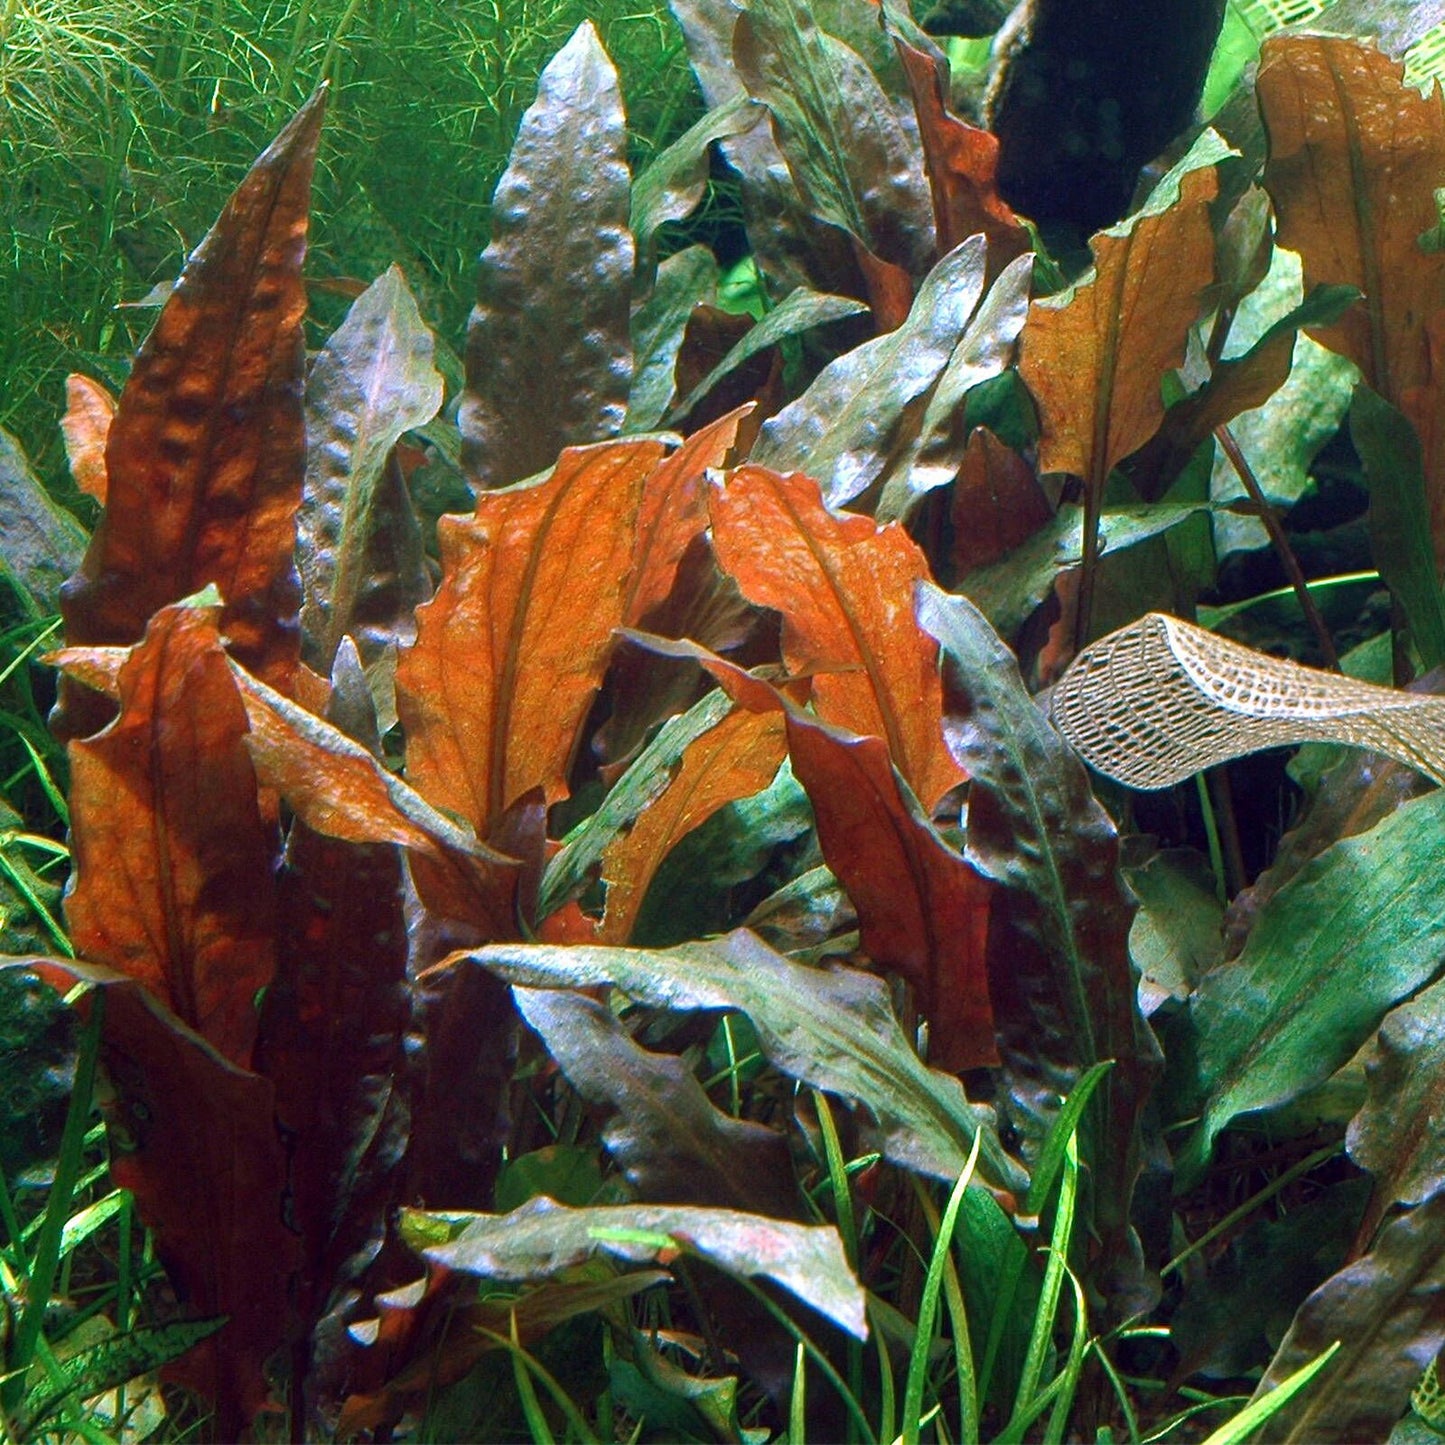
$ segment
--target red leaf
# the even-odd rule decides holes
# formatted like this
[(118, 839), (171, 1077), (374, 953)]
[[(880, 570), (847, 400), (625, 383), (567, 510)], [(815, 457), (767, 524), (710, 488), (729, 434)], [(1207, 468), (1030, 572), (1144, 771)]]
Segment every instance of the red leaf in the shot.
[[(301, 279), (311, 179), (325, 99), (319, 90), (259, 158), (185, 268), (137, 358), (115, 414), (106, 448), (108, 504), (78, 573), (67, 585), (61, 602), (69, 642), (135, 643), (156, 610), (215, 583), (226, 604), (221, 623), (231, 649), (250, 669), (285, 690), (297, 659), (299, 586), (292, 558), (304, 470), (302, 406), (305, 294)], [(77, 709), (73, 691), (58, 723), (69, 737), (92, 731), (108, 715), (92, 702)]]
[(548, 805), (567, 795), (566, 775), (578, 733), (600, 683), (626, 603), (637, 519), (647, 478), (663, 452), (657, 441), (630, 440), (564, 451), (553, 474), (539, 484), (481, 496), (473, 516), (444, 518), (439, 526), (443, 579), (433, 600), (418, 610), (418, 639), (400, 658), (397, 673), (398, 707), (407, 735), (407, 773), (413, 784), (431, 803), (469, 819), (483, 835), (512, 802), (533, 787), (542, 787)]
[(99, 735), (70, 745), (73, 880), (66, 902), (66, 918), (78, 954), (134, 978), (233, 1063), (248, 1067), (257, 1023), (252, 1000), (274, 972), (274, 864), (279, 841), (259, 810), (255, 773), (245, 743), (247, 721), (211, 610), (172, 606), (159, 612), (118, 673), (120, 716)]
[(951, 559), (959, 577), (1000, 559), (1005, 553), (1022, 544), (1052, 518), (1053, 510), (1031, 466), (1017, 453), (981, 426), (970, 435), (952, 495), (953, 546)]
[(829, 512), (814, 481), (801, 474), (783, 475), (752, 465), (736, 469), (711, 499), (714, 543), (720, 562), (751, 602), (778, 610), (784, 618), (783, 654), (791, 672), (814, 673), (813, 696), (820, 718), (854, 733), (883, 738), (893, 761), (927, 809), (964, 776), (944, 745), (937, 645), (917, 626), (912, 605), (915, 583), (928, 577), (927, 560), (898, 524), (878, 528), (868, 517)]

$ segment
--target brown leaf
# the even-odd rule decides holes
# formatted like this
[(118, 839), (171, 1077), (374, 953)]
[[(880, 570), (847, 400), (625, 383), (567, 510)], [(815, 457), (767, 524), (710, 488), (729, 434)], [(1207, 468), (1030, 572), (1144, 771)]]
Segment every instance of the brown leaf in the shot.
[[(750, 451), (762, 422), (780, 408), (784, 395), (781, 351), (775, 346), (766, 347), (724, 376), (687, 414), (681, 424), (684, 431), (694, 432), (747, 404), (753, 407), (739, 428), (736, 446), (737, 454), (745, 456)], [(688, 320), (676, 362), (674, 395), (687, 399), (756, 324), (752, 317), (722, 310), (708, 303), (696, 304)]]
[(1213, 278), (1213, 242), (1207, 207), (1218, 189), (1212, 166), (1186, 171), (1179, 180), (1177, 203), (1166, 205), (1164, 196), (1126, 224), (1094, 238), (1094, 276), (1066, 296), (1033, 303), (1023, 335), (1020, 372), (1040, 410), (1039, 465), (1041, 472), (1065, 472), (1083, 479), (1091, 491), (1100, 493), (1111, 468), (1149, 439), (1164, 416), (1160, 378), (1183, 361), (1187, 332), (1197, 316), (1199, 294)]
[(473, 515), (444, 518), (439, 528), (444, 577), (433, 600), (418, 611), (418, 640), (402, 654), (397, 671), (398, 707), (407, 735), (407, 777), (431, 803), (468, 819), (484, 836), (512, 801), (540, 785), (549, 805), (566, 795), (568, 762), (612, 648), (612, 630), (622, 622), (632, 562), (636, 522), (647, 478), (664, 450), (657, 441), (629, 440), (564, 451), (552, 475), (536, 485), (482, 496)]
[(895, 38), (914, 103), (933, 200), (937, 255), (945, 255), (972, 234), (983, 233), (988, 241), (988, 283), (1013, 259), (1032, 248), (1028, 233), (996, 191), (999, 141), (988, 131), (965, 123), (947, 110), (948, 67), (938, 58)]
[(289, 1279), (298, 1262), (297, 1239), (284, 1223), (285, 1160), (275, 1127), (273, 1088), (269, 1080), (234, 1066), (165, 1009), (146, 988), (118, 973), (83, 961), (22, 960), (62, 994), (81, 982), (93, 987), (79, 1002), (80, 1010), (103, 1006), (102, 1060), (113, 1093), (104, 1108), (109, 1137), (111, 1181), (132, 1193), (139, 1218), (154, 1234), (156, 1251), (188, 1316), (230, 1316), (222, 1331), (167, 1368), (167, 1377), (196, 1390), (215, 1405), (217, 1438), (239, 1439), (267, 1398), (266, 1361), (282, 1344), (287, 1330)]
[(526, 114), (491, 206), (492, 234), (481, 261), (477, 303), (469, 321), (466, 354), (467, 386), (458, 415), (463, 441), (462, 469), (473, 486), (489, 490), (533, 475), (551, 465), (561, 448), (596, 441), (619, 431), (625, 419), (632, 365), (629, 327), (634, 249), (630, 226), (630, 180), (626, 158), (628, 137), (616, 73), (591, 23), (585, 21), (542, 73), (536, 100)]
[(1305, 284), (1342, 283), (1364, 292), (1365, 301), (1315, 338), (1356, 362), (1370, 386), (1411, 418), (1422, 438), (1436, 560), (1445, 559), (1445, 428), (1440, 425), (1439, 359), (1445, 335), (1445, 254), (1423, 250), (1419, 239), (1439, 223), (1434, 195), (1445, 173), (1445, 111), (1438, 87), (1426, 96), (1404, 82), (1402, 66), (1371, 46), (1324, 36), (1293, 35), (1271, 38), (1262, 53), (1258, 92), (1271, 149), (1263, 180), (1277, 208), (1279, 243), (1302, 253)]
[(106, 445), (117, 402), (109, 391), (98, 382), (81, 374), (71, 373), (66, 380), (67, 409), (61, 421), (67, 458), (73, 479), (80, 490), (104, 505), (106, 501), (108, 478), (105, 456)]
[[(297, 660), (299, 587), (292, 558), (304, 465), (302, 398), (306, 298), (302, 282), (311, 179), (326, 94), (322, 89), (302, 108), (252, 168), (188, 263), (136, 360), (112, 422), (106, 448), (107, 506), (78, 574), (67, 583), (62, 600), (68, 641), (81, 644), (137, 642), (154, 612), (213, 583), (223, 592), (222, 627), (232, 652), (256, 673), (286, 691)], [(94, 730), (109, 714), (69, 692), (56, 724), (67, 737)]]
[(66, 920), (78, 954), (134, 978), (231, 1062), (248, 1067), (257, 1023), (253, 1000), (274, 974), (274, 864), (279, 842), (259, 809), (255, 773), (245, 744), (246, 718), (211, 610), (172, 606), (159, 612), (118, 673), (120, 716), (101, 735), (70, 744), (73, 879), (66, 901)]
[(1031, 466), (1019, 454), (981, 426), (970, 435), (952, 495), (951, 512), (953, 539), (951, 559), (959, 577), (996, 561), (1029, 538), (1049, 521), (1054, 512)]
[(763, 790), (773, 779), (786, 753), (783, 722), (777, 715), (734, 711), (688, 746), (666, 789), (640, 815), (631, 828), (606, 848), (600, 873), (606, 886), (606, 907), (597, 941), (604, 943), (627, 942), (652, 880), (671, 848), (726, 804)]
[(943, 743), (937, 645), (917, 626), (911, 603), (915, 584), (928, 576), (927, 560), (898, 524), (879, 528), (868, 518), (828, 511), (813, 480), (799, 473), (782, 475), (761, 467), (743, 466), (711, 498), (714, 544), (720, 564), (735, 578), (748, 600), (783, 613), (783, 655), (792, 673), (814, 673), (813, 696), (820, 718), (851, 732), (884, 738), (888, 753), (927, 810), (964, 777)]
[(912, 985), (931, 1032), (930, 1063), (952, 1072), (998, 1062), (984, 961), (993, 886), (941, 839), (903, 781), (880, 738), (854, 736), (799, 709), (775, 687), (696, 645), (628, 635), (665, 656), (689, 657), (701, 663), (740, 707), (759, 713), (783, 712), (794, 771), (813, 805), (819, 840), (827, 863), (857, 907), (862, 949), (878, 968), (894, 970)]

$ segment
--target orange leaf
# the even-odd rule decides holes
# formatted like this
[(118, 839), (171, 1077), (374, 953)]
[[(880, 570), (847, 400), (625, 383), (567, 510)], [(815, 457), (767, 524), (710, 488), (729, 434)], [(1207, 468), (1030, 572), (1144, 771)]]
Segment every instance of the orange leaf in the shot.
[(708, 523), (705, 477), (707, 469), (720, 467), (737, 440), (739, 425), (756, 406), (747, 402), (691, 435), (678, 449), (658, 464), (647, 478), (637, 526), (636, 565), (623, 618), (628, 625), (636, 625), (671, 592), (683, 554)]
[(879, 738), (853, 736), (799, 709), (775, 687), (696, 645), (628, 634), (660, 654), (699, 661), (740, 707), (759, 713), (783, 712), (792, 765), (812, 804), (824, 857), (858, 911), (862, 950), (877, 967), (895, 971), (912, 985), (931, 1030), (930, 1062), (942, 1069), (959, 1070), (998, 1063), (987, 977), (986, 949), (993, 885), (943, 841), (919, 807)]
[(630, 440), (565, 450), (550, 477), (535, 485), (482, 495), (472, 516), (444, 518), (439, 526), (443, 579), (434, 598), (417, 612), (418, 638), (402, 655), (397, 670), (398, 709), (407, 733), (407, 777), (431, 803), (469, 819), (482, 835), (519, 796), (540, 785), (548, 805), (567, 795), (566, 776), (576, 739), (610, 656), (613, 630), (623, 621), (643, 490), (664, 449), (656, 441)]
[(105, 457), (106, 443), (116, 408), (116, 401), (105, 387), (84, 375), (73, 373), (66, 378), (67, 409), (61, 421), (66, 453), (72, 476), (79, 489), (102, 504), (106, 502), (108, 479)]
[(1024, 331), (1019, 369), (1040, 411), (1039, 470), (1068, 473), (1083, 479), (1092, 495), (1099, 497), (1111, 468), (1150, 439), (1164, 417), (1161, 378), (1183, 361), (1188, 330), (1197, 317), (1201, 293), (1213, 280), (1213, 239), (1207, 207), (1218, 189), (1213, 166), (1187, 170), (1179, 180), (1177, 201), (1166, 194), (1134, 218), (1093, 238), (1094, 277), (1074, 288), (1061, 303), (1057, 298), (1032, 304)]
[[(61, 599), (68, 642), (135, 643), (157, 609), (216, 583), (225, 603), (222, 624), (231, 650), (253, 671), (285, 689), (299, 654), (299, 585), (292, 558), (304, 470), (302, 399), (306, 297), (300, 274), (307, 233), (310, 185), (326, 94), (318, 91), (256, 162), (191, 258), (139, 354), (119, 402), (106, 444), (107, 506), (80, 569)], [(107, 714), (71, 694), (60, 725), (70, 737), (93, 730)]]
[(1306, 287), (1337, 281), (1364, 291), (1364, 301), (1334, 326), (1311, 335), (1357, 363), (1369, 385), (1408, 415), (1422, 437), (1437, 558), (1445, 560), (1445, 429), (1438, 419), (1442, 401), (1437, 360), (1445, 361), (1445, 253), (1423, 251), (1419, 238), (1438, 224), (1434, 190), (1445, 181), (1445, 108), (1438, 86), (1425, 96), (1403, 81), (1403, 66), (1371, 46), (1324, 36), (1290, 35), (1270, 39), (1263, 52), (1257, 87), (1271, 151), (1263, 179), (1277, 209), (1279, 243), (1301, 252)]
[(775, 713), (761, 714), (734, 710), (687, 748), (666, 789), (642, 812), (631, 829), (611, 843), (602, 855), (601, 874), (607, 889), (606, 908), (597, 940), (604, 943), (626, 943), (654, 875), (673, 845), (727, 804), (760, 791), (771, 783), (786, 753), (783, 719)]
[(77, 953), (137, 980), (232, 1063), (248, 1068), (257, 1022), (253, 1000), (274, 972), (275, 864), (279, 840), (260, 815), (255, 772), (245, 745), (246, 716), (210, 610), (174, 606), (160, 611), (118, 674), (120, 714), (99, 736), (70, 743), (72, 844), (75, 874), (64, 910)]
[(784, 618), (783, 652), (790, 671), (814, 673), (813, 696), (819, 717), (855, 733), (883, 738), (899, 770), (928, 809), (964, 777), (942, 740), (942, 696), (936, 643), (917, 625), (913, 609), (914, 586), (929, 576), (926, 559), (897, 523), (880, 528), (864, 516), (833, 513), (824, 505), (816, 482), (800, 473), (784, 475), (751, 464), (735, 470), (710, 501), (717, 558), (751, 602), (778, 610)]

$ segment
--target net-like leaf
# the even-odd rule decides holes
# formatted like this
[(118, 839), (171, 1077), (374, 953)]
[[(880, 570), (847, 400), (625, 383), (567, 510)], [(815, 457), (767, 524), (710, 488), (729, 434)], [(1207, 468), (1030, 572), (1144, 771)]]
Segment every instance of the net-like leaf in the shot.
[(1051, 709), (1056, 726), (1094, 769), (1129, 786), (1144, 789), (1166, 788), (1206, 768), (1261, 749), (1319, 741), (1341, 743), (1385, 754), (1445, 783), (1445, 699), (1374, 686), (1265, 655), (1174, 618), (1152, 613), (1086, 648), (1054, 689)]

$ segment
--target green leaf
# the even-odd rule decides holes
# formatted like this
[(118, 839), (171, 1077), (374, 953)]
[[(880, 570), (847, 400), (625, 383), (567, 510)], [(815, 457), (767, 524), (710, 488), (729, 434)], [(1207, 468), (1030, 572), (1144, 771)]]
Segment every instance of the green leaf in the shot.
[(304, 589), (301, 617), (305, 658), (315, 670), (328, 675), (341, 637), (354, 635), (364, 663), (370, 663), (386, 643), (408, 641), (416, 634), (412, 612), (430, 593), (420, 527), (401, 476), (387, 466), (391, 450), (406, 431), (423, 426), (435, 416), (443, 400), (443, 379), (434, 364), (435, 344), (398, 267), (393, 266), (363, 292), (313, 363), (306, 386), (307, 467), (302, 505), (297, 517), (297, 558)]
[(0, 553), (0, 575), (11, 582), (25, 605), (36, 617), (54, 613), (58, 609), (60, 586), (79, 566), (86, 547), (86, 532), (72, 514), (52, 501), (29, 465), (16, 439), (0, 428), (0, 535), (5, 541)]
[(768, 1278), (859, 1338), (866, 1337), (865, 1294), (847, 1265), (839, 1236), (831, 1226), (807, 1226), (726, 1209), (634, 1204), (573, 1210), (543, 1197), (507, 1214), (430, 1213), (407, 1208), (401, 1215), (402, 1237), (434, 1264), (490, 1279), (543, 1280), (600, 1252), (634, 1263), (665, 1260), (674, 1248), (693, 1254), (736, 1276)]
[(720, 277), (717, 261), (707, 246), (694, 245), (672, 255), (659, 265), (651, 294), (632, 314), (632, 337), (634, 364), (625, 429), (629, 433), (647, 433), (660, 425), (674, 393), (676, 364), (690, 316), (696, 304), (714, 299)]
[(975, 1134), (985, 1130), (978, 1175), (987, 1184), (1020, 1193), (1028, 1183), (1020, 1166), (1005, 1153), (995, 1134), (992, 1111), (969, 1102), (957, 1078), (926, 1067), (910, 1046), (893, 1011), (885, 984), (875, 976), (847, 968), (810, 968), (776, 953), (741, 929), (723, 938), (656, 951), (588, 946), (566, 947), (495, 944), (455, 958), (468, 959), (514, 984), (541, 988), (614, 986), (639, 1002), (668, 1010), (735, 1009), (749, 1015), (765, 1054), (778, 1069), (819, 1089), (859, 1100), (875, 1115), (882, 1150), (896, 1164), (951, 1181), (962, 1173)]
[(713, 142), (746, 133), (762, 120), (766, 110), (742, 94), (709, 110), (679, 138), (654, 158), (633, 182), (631, 192), (631, 228), (638, 252), (646, 255), (660, 226), (687, 217), (702, 199), (709, 173), (708, 152)]
[(497, 1178), (494, 1201), (497, 1210), (505, 1212), (520, 1207), (532, 1198), (545, 1195), (564, 1204), (582, 1206), (596, 1202), (603, 1188), (602, 1169), (595, 1149), (557, 1143), (524, 1153), (504, 1164)]
[(683, 420), (705, 396), (726, 377), (762, 350), (817, 326), (866, 312), (867, 304), (848, 297), (822, 294), (798, 287), (740, 338), (716, 366), (670, 411), (669, 420), (674, 422)]
[(523, 1019), (537, 1032), (573, 1087), (590, 1103), (607, 1105), (615, 1112), (603, 1131), (603, 1142), (642, 1200), (715, 1205), (778, 1217), (797, 1218), (799, 1205), (788, 1144), (783, 1135), (760, 1124), (727, 1116), (711, 1103), (695, 1075), (675, 1055), (649, 1052), (636, 1044), (609, 1009), (586, 996), (571, 991), (516, 988), (513, 995)]
[(1378, 570), (1403, 608), (1413, 640), (1428, 670), (1445, 660), (1445, 610), (1431, 542), (1430, 511), (1419, 438), (1410, 422), (1395, 408), (1362, 383), (1356, 387), (1350, 413), (1350, 435), (1360, 457), (1370, 495), (1369, 517), (1373, 556)]
[(1387, 1009), (1432, 979), (1445, 957), (1445, 876), (1438, 864), (1445, 841), (1445, 793), (1438, 792), (1406, 804), (1365, 835), (1343, 839), (1314, 858), (1260, 910), (1241, 956), (1203, 978), (1191, 1007), (1198, 1034), (1198, 1067), (1207, 1099), (1201, 1126), (1178, 1163), (1182, 1179), (1195, 1178), (1207, 1162), (1216, 1135), (1239, 1114), (1288, 1102), (1344, 1064), (1379, 1024)]
[(1144, 866), (1125, 870), (1129, 886), (1141, 904), (1130, 930), (1130, 955), (1141, 976), (1139, 988), (1141, 1009), (1148, 1016), (1169, 998), (1185, 1002), (1199, 977), (1221, 959), (1223, 908), (1204, 860), (1197, 854), (1183, 849), (1156, 853)]
[(463, 469), (469, 483), (486, 490), (528, 478), (552, 466), (563, 447), (595, 442), (622, 430), (632, 369), (629, 323), (635, 252), (629, 225), (630, 180), (626, 159), (627, 134), (617, 75), (590, 22), (584, 22), (541, 74), (537, 99), (527, 112), (492, 203), (492, 236), (479, 265), (478, 301), (469, 321), (466, 351), (467, 386), (457, 415), (463, 439)]
[(964, 335), (983, 294), (987, 256), (983, 236), (971, 237), (942, 259), (924, 280), (903, 325), (842, 355), (823, 370), (806, 392), (764, 425), (750, 460), (781, 472), (803, 470), (818, 481), (830, 506), (841, 506), (863, 494), (880, 478), (899, 447), (910, 443), (922, 422), (918, 402), (932, 393)]

